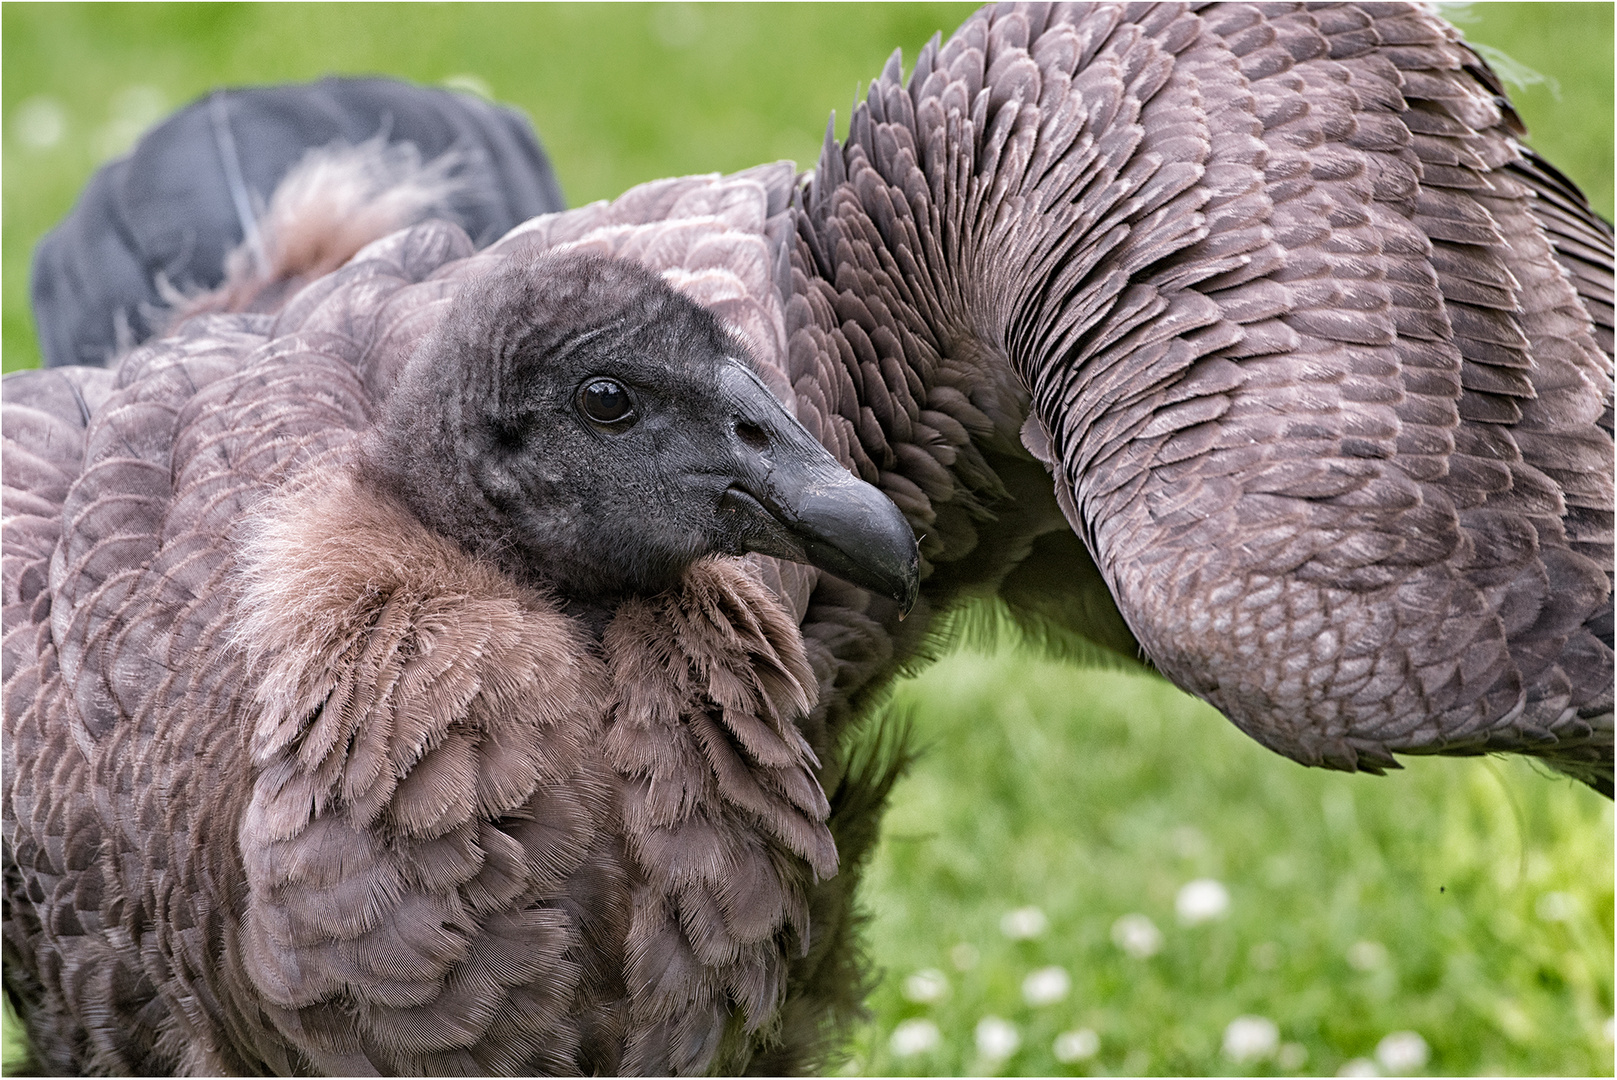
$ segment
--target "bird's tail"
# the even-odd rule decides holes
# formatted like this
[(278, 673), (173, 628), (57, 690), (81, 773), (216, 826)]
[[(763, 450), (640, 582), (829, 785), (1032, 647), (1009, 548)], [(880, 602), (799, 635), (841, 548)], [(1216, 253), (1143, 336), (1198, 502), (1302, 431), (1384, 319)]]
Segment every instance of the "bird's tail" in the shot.
[(224, 280), (213, 290), (193, 295), (172, 294), (168, 299), (174, 313), (169, 329), (197, 315), (212, 312), (274, 311), (303, 285), (341, 266), (370, 242), (437, 213), (446, 213), (452, 199), (468, 187), (471, 173), (454, 150), (426, 162), (415, 145), (408, 142), (389, 143), (380, 134), (360, 144), (335, 143), (309, 150), (278, 184), (264, 212), (256, 214), (240, 199), (244, 239), (226, 258)]

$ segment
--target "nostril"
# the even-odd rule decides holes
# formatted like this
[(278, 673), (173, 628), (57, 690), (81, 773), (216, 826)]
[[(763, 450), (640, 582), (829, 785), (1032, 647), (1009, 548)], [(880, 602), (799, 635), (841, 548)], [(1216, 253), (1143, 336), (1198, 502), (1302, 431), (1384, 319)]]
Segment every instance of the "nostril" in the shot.
[(765, 450), (769, 444), (768, 434), (761, 428), (749, 422), (743, 421), (738, 421), (735, 426), (736, 435), (747, 445), (753, 449), (759, 451)]

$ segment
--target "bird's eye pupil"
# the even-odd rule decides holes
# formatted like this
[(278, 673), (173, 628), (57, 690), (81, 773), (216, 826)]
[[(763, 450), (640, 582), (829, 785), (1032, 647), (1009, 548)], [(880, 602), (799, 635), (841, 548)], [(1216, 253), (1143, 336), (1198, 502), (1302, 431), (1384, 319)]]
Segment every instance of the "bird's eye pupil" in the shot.
[(620, 422), (632, 415), (632, 403), (628, 392), (621, 384), (609, 379), (597, 379), (586, 383), (580, 398), (583, 410), (590, 419), (602, 423)]

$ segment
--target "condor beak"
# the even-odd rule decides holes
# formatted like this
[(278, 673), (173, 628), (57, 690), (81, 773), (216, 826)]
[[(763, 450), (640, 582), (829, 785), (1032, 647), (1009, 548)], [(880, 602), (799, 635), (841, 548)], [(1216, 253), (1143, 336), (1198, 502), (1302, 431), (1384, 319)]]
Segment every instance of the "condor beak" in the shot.
[(783, 408), (757, 376), (738, 362), (729, 361), (720, 368), (720, 389), (732, 412), (732, 447), (736, 461), (735, 478), (719, 500), (720, 526), (731, 553), (754, 552), (808, 564), (900, 603), (904, 615), (914, 606), (918, 591), (918, 548), (912, 528), (897, 507), (877, 489), (853, 476)]

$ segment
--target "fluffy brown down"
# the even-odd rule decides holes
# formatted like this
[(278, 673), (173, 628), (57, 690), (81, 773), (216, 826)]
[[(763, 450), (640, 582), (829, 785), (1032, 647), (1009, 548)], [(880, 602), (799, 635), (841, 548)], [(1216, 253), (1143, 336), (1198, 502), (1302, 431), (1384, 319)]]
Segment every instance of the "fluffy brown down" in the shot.
[(301, 286), (340, 267), (369, 242), (443, 210), (470, 182), (458, 172), (466, 162), (453, 150), (425, 163), (413, 143), (389, 143), (380, 135), (354, 147), (340, 142), (308, 151), (277, 185), (256, 231), (226, 256), (224, 278), (216, 288), (193, 296), (172, 296), (171, 326), (206, 312), (275, 311)]
[[(815, 686), (794, 627), (774, 598), (730, 560), (698, 564), (677, 592), (624, 605), (597, 644), (547, 598), (520, 587), (355, 482), (341, 448), (324, 454), (242, 525), (236, 551), (239, 594), (213, 628), (228, 639), (173, 697), (183, 704), (200, 685), (215, 688), (204, 708), (233, 718), (209, 748), (181, 744), (144, 774), (157, 789), (120, 791), (142, 823), (161, 793), (208, 792), (204, 829), (145, 880), (161, 896), (185, 880), (184, 907), (207, 913), (208, 932), (171, 909), (155, 944), (183, 988), (183, 1009), (110, 1031), (84, 1065), (101, 1070), (400, 1072), (692, 1072), (709, 1064), (732, 1017), (751, 1032), (773, 1021), (783, 1001), (787, 964), (808, 942), (808, 885), (838, 869), (813, 755), (790, 720), (812, 706)], [(33, 753), (32, 720), (61, 706), (59, 676), (16, 728), (18, 783), (48, 761)], [(142, 885), (121, 872), (114, 845), (77, 868), (77, 888)], [(145, 948), (104, 947), (109, 970), (141, 971)], [(91, 741), (90, 769), (115, 767)], [(171, 816), (165, 831), (171, 844), (186, 831)], [(78, 981), (61, 988), (69, 1003), (86, 988)], [(72, 805), (65, 787), (50, 810)]]
[[(255, 521), (242, 549), (242, 592), (234, 631), (254, 693), (246, 711), (255, 781), (237, 836), (248, 884), (243, 959), (279, 1027), (297, 1042), (332, 1003), (359, 994), (368, 1004), (354, 1033), (321, 1046), (314, 1063), (329, 1072), (489, 1069), (686, 1071), (706, 1063), (734, 1005), (751, 1029), (771, 1018), (780, 1003), (786, 956), (807, 939), (806, 882), (837, 870), (812, 754), (789, 719), (809, 709), (814, 688), (794, 629), (772, 597), (726, 561), (696, 566), (678, 593), (623, 605), (598, 648), (546, 598), (524, 590), (335, 469), (315, 468)], [(623, 1058), (610, 1053), (606, 1032), (628, 1036)]]

